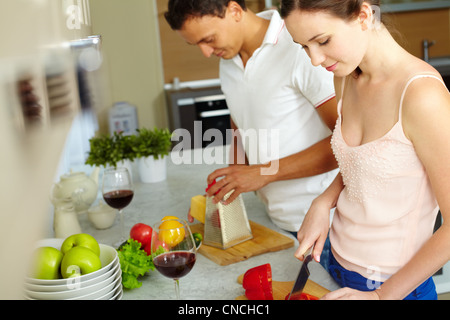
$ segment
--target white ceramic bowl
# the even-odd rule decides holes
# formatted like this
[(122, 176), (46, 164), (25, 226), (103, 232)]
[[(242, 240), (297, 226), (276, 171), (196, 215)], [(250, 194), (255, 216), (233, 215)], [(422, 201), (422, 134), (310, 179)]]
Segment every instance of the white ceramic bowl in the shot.
[(115, 294), (110, 300), (121, 300), (123, 296), (123, 290), (121, 290), (121, 291)]
[(89, 221), (93, 224), (96, 229), (107, 229), (111, 227), (115, 222), (118, 210), (112, 208), (100, 200), (98, 205), (90, 208), (88, 211), (88, 217)]
[(33, 283), (25, 282), (24, 286), (26, 290), (41, 292), (53, 292), (70, 291), (79, 288), (84, 288), (105, 280), (115, 273), (117, 269), (120, 269), (120, 263), (118, 258), (113, 261), (113, 265), (111, 269), (97, 277), (82, 281), (77, 281), (82, 278), (72, 278), (71, 282), (68, 281), (67, 283), (60, 285), (41, 285)]
[[(104, 280), (83, 288), (79, 288), (70, 290), (49, 292), (34, 291), (26, 289), (24, 289), (25, 296), (32, 299), (47, 300), (81, 299), (85, 297), (88, 299), (95, 299), (95, 297), (100, 297), (104, 295), (113, 289), (117, 282), (121, 283), (121, 270), (119, 266), (111, 276)], [(102, 294), (98, 295), (93, 295), (99, 292)]]
[(106, 294), (100, 297), (95, 299), (96, 300), (115, 300), (123, 291), (123, 289), (121, 281), (120, 281), (118, 282), (117, 282), (113, 289)]
[[(82, 282), (97, 278), (103, 274), (108, 272), (119, 259), (116, 249), (110, 246), (102, 244), (98, 244), (100, 245), (100, 257), (102, 268), (94, 272), (84, 275), (80, 276), (76, 281)], [(52, 280), (31, 278), (32, 277), (27, 277), (24, 282), (29, 284), (44, 285), (50, 285), (54, 286), (57, 285), (72, 286), (75, 280), (71, 279), (56, 279)], [(36, 247), (40, 247), (47, 246), (53, 247), (59, 250), (64, 240), (65, 239), (61, 239), (52, 238), (50, 239), (44, 239), (37, 242)]]
[(122, 278), (121, 277), (121, 272), (119, 277), (118, 277), (111, 283), (109, 285), (94, 292), (92, 292), (82, 296), (78, 296), (74, 298), (68, 299), (69, 300), (95, 300), (100, 298), (108, 293), (113, 292), (118, 285), (121, 285)]

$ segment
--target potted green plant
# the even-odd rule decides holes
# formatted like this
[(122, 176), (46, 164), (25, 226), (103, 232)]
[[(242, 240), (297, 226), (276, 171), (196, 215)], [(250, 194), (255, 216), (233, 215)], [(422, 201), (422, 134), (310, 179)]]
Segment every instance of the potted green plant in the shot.
[(149, 183), (162, 181), (166, 179), (166, 157), (170, 152), (172, 145), (171, 139), (172, 133), (167, 129), (162, 129), (154, 128), (154, 130), (150, 130), (145, 128), (137, 129), (137, 133), (134, 139), (132, 148), (134, 152), (134, 156), (138, 159), (138, 170), (142, 182)]
[(105, 167), (112, 166), (110, 167), (124, 166), (131, 170), (131, 162), (135, 159), (135, 154), (133, 150), (134, 136), (126, 136), (121, 132), (114, 132), (113, 136), (106, 135), (102, 135), (89, 139), (90, 146), (90, 150), (85, 163), (92, 166), (101, 166)]

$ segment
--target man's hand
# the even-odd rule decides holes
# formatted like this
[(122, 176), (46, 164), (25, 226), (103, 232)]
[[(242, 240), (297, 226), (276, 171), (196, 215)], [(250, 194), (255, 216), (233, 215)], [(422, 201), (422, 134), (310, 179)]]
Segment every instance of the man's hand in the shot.
[(266, 165), (233, 165), (228, 167), (217, 169), (208, 176), (207, 180), (208, 186), (216, 179), (216, 183), (208, 189), (207, 194), (209, 196), (214, 196), (213, 202), (217, 203), (223, 200), (224, 196), (232, 190), (235, 190), (228, 199), (222, 203), (226, 205), (234, 201), (241, 193), (259, 190), (266, 185), (271, 182), (270, 175), (262, 175), (260, 171), (268, 166)]

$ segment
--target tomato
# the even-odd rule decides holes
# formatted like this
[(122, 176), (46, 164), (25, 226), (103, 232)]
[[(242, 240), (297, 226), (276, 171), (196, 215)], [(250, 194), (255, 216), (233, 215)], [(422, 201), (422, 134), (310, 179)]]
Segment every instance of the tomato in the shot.
[(130, 236), (132, 239), (137, 241), (141, 243), (141, 248), (146, 251), (147, 255), (150, 255), (152, 229), (151, 227), (145, 224), (141, 223), (137, 223), (131, 228), (130, 232)]
[[(158, 250), (160, 246), (164, 249), (166, 250), (164, 251), (168, 251), (169, 249), (168, 245), (164, 242), (159, 240), (159, 239), (155, 238), (157, 239), (154, 239), (154, 249), (157, 250)], [(148, 246), (149, 251), (147, 252), (150, 252), (151, 248), (149, 247)]]
[(270, 264), (266, 264), (249, 269), (244, 275), (243, 281), (242, 285), (245, 290), (246, 297), (250, 300), (273, 300), (272, 277), (271, 267)]

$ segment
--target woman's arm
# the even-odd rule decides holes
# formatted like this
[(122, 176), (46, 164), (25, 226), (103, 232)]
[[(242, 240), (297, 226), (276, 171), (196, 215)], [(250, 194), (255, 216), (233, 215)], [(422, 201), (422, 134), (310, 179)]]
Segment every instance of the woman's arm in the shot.
[(297, 238), (299, 242), (299, 246), (295, 253), (295, 255), (298, 259), (303, 260), (303, 255), (310, 247), (314, 246), (312, 254), (315, 259), (318, 263), (328, 234), (330, 223), (330, 211), (335, 207), (340, 194), (344, 186), (341, 175), (339, 172), (335, 179), (325, 191), (315, 199), (313, 201), (310, 208), (307, 213), (297, 234)]
[(450, 196), (450, 139), (450, 95), (447, 89), (438, 81), (432, 78), (422, 78), (414, 81), (409, 87), (403, 105), (403, 125), (405, 133), (412, 142), (420, 159), (424, 166), (429, 178), (443, 218), (443, 224), (408, 263), (398, 272), (383, 284), (379, 292), (381, 298), (403, 298), (444, 265), (450, 258)]
[(408, 263), (381, 285), (379, 289), (372, 292), (362, 292), (346, 288), (328, 294), (323, 298), (330, 299), (362, 299), (366, 298), (395, 299), (402, 299), (443, 266), (450, 258), (450, 196), (450, 156), (450, 95), (447, 89), (436, 79), (428, 78), (416, 79), (409, 87), (403, 105), (402, 119), (405, 135), (411, 140), (417, 153), (425, 168), (429, 178), (443, 218), (443, 224), (411, 259)]

